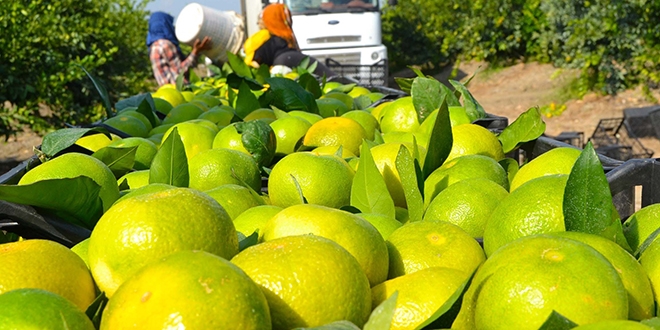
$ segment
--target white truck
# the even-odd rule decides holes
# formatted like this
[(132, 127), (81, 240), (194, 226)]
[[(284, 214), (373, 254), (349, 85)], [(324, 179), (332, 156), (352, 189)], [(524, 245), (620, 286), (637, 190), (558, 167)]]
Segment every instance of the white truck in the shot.
[(257, 24), (259, 14), (265, 5), (272, 2), (286, 4), (293, 14), (293, 29), (300, 47), (304, 54), (309, 55), (326, 64), (334, 71), (342, 76), (354, 79), (364, 85), (377, 86), (386, 86), (388, 77), (387, 50), (381, 39), (381, 19), (380, 12), (382, 4), (377, 0), (241, 0), (242, 11), (248, 36), (257, 32), (259, 28)]

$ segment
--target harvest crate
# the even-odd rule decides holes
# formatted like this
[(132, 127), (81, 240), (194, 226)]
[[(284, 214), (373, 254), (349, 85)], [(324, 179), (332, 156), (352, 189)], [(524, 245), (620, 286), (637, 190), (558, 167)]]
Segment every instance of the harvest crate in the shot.
[(325, 65), (340, 76), (345, 77), (349, 77), (357, 81), (362, 85), (367, 86), (387, 86), (388, 82), (388, 63), (386, 59), (383, 59), (372, 65), (346, 64), (342, 64), (330, 58), (326, 58)]

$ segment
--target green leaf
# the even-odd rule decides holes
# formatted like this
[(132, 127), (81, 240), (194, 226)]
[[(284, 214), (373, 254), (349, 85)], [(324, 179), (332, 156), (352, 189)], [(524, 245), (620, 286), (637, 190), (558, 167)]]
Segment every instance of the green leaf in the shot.
[(320, 326), (304, 328), (295, 328), (292, 330), (359, 330), (361, 329), (351, 322), (346, 320), (341, 320), (343, 321), (339, 321), (331, 322), (331, 323)]
[(111, 138), (110, 133), (105, 129), (101, 127), (97, 127), (93, 128), (65, 128), (54, 131), (45, 135), (42, 140), (41, 150), (49, 159), (75, 144), (81, 137), (88, 135), (101, 133), (105, 134), (108, 138)]
[(274, 106), (271, 106), (272, 109), (274, 113), (276, 118), (279, 119), (290, 116), (287, 112), (281, 110)]
[(656, 317), (654, 317), (652, 318), (640, 321), (641, 323), (650, 327), (653, 329), (658, 330), (660, 330), (660, 318)]
[(229, 87), (236, 89), (238, 89), (241, 83), (245, 82), (249, 86), (251, 90), (260, 90), (264, 88), (263, 84), (266, 82), (264, 77), (264, 83), (248, 77), (244, 77), (240, 76), (235, 73), (232, 73), (227, 76), (226, 82)]
[(315, 99), (319, 99), (322, 95), (322, 91), (318, 82), (310, 73), (303, 73), (298, 79), (297, 83), (303, 88), (312, 94)]
[(257, 230), (253, 232), (253, 233), (246, 237), (245, 237), (242, 233), (238, 232), (236, 233), (239, 234), (239, 251), (242, 251), (247, 248), (256, 245), (258, 242), (259, 233), (258, 234), (258, 228)]
[(355, 83), (352, 83), (348, 84), (344, 84), (340, 86), (336, 87), (329, 91), (327, 92), (329, 93), (334, 92), (345, 93), (349, 93), (356, 85)]
[(409, 214), (409, 221), (412, 222), (421, 221), (424, 210), (423, 199), (420, 187), (420, 178), (422, 181), (421, 185), (423, 188), (423, 178), (418, 177), (417, 174), (416, 167), (420, 168), (415, 158), (413, 157), (405, 146), (401, 145), (396, 158), (396, 168), (399, 174), (405, 197)]
[(183, 91), (185, 86), (185, 74), (179, 74), (176, 79), (175, 82), (176, 89), (179, 91)]
[(507, 174), (509, 184), (510, 184), (517, 173), (519, 169), (519, 164), (515, 159), (511, 158), (504, 158), (498, 162), (502, 168), (504, 168)]
[(370, 315), (368, 320), (362, 329), (367, 330), (373, 330), (390, 329), (394, 313), (396, 307), (396, 303), (398, 296), (398, 291), (395, 291), (393, 294), (375, 308)]
[(609, 229), (617, 219), (613, 215), (612, 197), (607, 179), (602, 166), (591, 142), (588, 142), (573, 166), (565, 187), (563, 203), (563, 208), (566, 230), (571, 231), (583, 232), (603, 236), (616, 242), (616, 236)]
[(107, 165), (114, 174), (115, 178), (119, 178), (133, 169), (135, 160), (135, 156), (138, 146), (126, 147), (114, 147), (108, 146), (98, 150), (98, 151), (92, 154), (92, 156), (100, 160)]
[(236, 115), (242, 119), (246, 117), (250, 113), (255, 110), (261, 107), (257, 97), (253, 94), (251, 90), (246, 83), (242, 81), (239, 87), (239, 91), (236, 100), (235, 111)]
[(178, 132), (178, 128), (175, 127), (161, 145), (152, 162), (149, 175), (149, 183), (163, 183), (178, 187), (188, 187), (189, 181), (188, 164), (183, 143)]
[(291, 79), (278, 77), (267, 78), (267, 83), (270, 84), (270, 88), (267, 92), (270, 96), (270, 103), (280, 109), (285, 111), (300, 110), (318, 114), (319, 111), (313, 94), (303, 88)]
[(194, 70), (190, 69), (188, 71), (189, 79), (189, 83), (192, 84), (193, 84), (197, 82), (201, 81), (200, 77), (196, 74)]
[(245, 148), (253, 157), (260, 167), (270, 166), (275, 155), (276, 145), (276, 139), (274, 131), (266, 122), (259, 120), (254, 120), (252, 121), (235, 123), (236, 131), (241, 134), (241, 140)]
[(542, 118), (538, 107), (533, 107), (523, 113), (512, 123), (508, 126), (499, 134), (498, 138), (502, 144), (504, 153), (508, 153), (513, 150), (521, 143), (534, 140), (541, 136), (545, 131), (546, 125)]
[(227, 52), (228, 62), (233, 72), (240, 76), (249, 78), (253, 78), (252, 73), (249, 66), (238, 56), (231, 52)]
[(365, 95), (361, 95), (355, 98), (354, 99), (354, 106), (359, 110), (364, 110), (368, 108), (373, 103), (369, 97)]
[(269, 66), (265, 65), (261, 65), (258, 69), (255, 76), (255, 80), (262, 85), (266, 83), (266, 79), (270, 77), (271, 77), (270, 71), (269, 70)]
[(236, 102), (237, 94), (234, 90), (233, 88), (228, 88), (227, 91), (227, 96), (228, 102), (231, 107), (235, 107), (236, 106)]
[(298, 193), (302, 204), (308, 204), (308, 202), (303, 193), (302, 188), (299, 183), (298, 181), (293, 174), (290, 174), (291, 177)]
[(645, 250), (653, 243), (660, 233), (660, 228), (658, 228), (650, 234), (638, 248), (636, 252), (635, 250), (634, 255), (636, 259), (639, 259)]
[(15, 242), (19, 241), (21, 238), (17, 234), (0, 230), (0, 244)]
[(463, 106), (465, 109), (467, 114), (471, 121), (474, 121), (481, 118), (485, 118), (487, 116), (485, 111), (481, 105), (477, 101), (463, 84), (457, 81), (453, 80), (448, 80), (456, 90), (458, 92), (461, 94), (464, 100), (463, 102)]
[(92, 323), (96, 329), (99, 329), (103, 312), (109, 300), (106, 296), (104, 292), (101, 292), (90, 305), (86, 310), (85, 314), (86, 314), (88, 318), (92, 321)]
[(418, 77), (425, 77), (424, 73), (419, 69), (411, 66), (408, 66), (408, 68), (412, 70), (417, 76)]
[(32, 206), (44, 209), (66, 221), (91, 230), (102, 215), (103, 207), (99, 194), (101, 187), (91, 178), (83, 176), (73, 178), (49, 179), (26, 185), (0, 185), (0, 199), (8, 202)]
[(427, 148), (427, 153), (424, 161), (423, 170), (424, 179), (426, 179), (432, 172), (443, 164), (450, 152), (453, 144), (453, 139), (449, 114), (447, 103), (443, 101), (440, 107), (432, 130)]
[(461, 307), (463, 298), (474, 276), (475, 272), (473, 272), (454, 292), (444, 304), (433, 313), (427, 320), (417, 327), (418, 330), (430, 325), (434, 328), (451, 328), (452, 324), (456, 317)]
[(101, 98), (106, 111), (106, 116), (111, 117), (115, 115), (115, 113), (112, 107), (109, 94), (104, 86), (92, 75), (81, 65), (77, 65), (82, 69), (92, 82), (94, 85)]
[(391, 217), (395, 217), (395, 208), (393, 200), (387, 189), (387, 186), (374, 161), (367, 143), (363, 142), (361, 148), (358, 168), (354, 177), (351, 189), (350, 205), (359, 209), (364, 213), (376, 213)]
[(562, 315), (557, 312), (553, 310), (541, 327), (540, 326), (539, 330), (568, 330), (577, 327), (578, 325)]
[(411, 89), (413, 82), (414, 78), (406, 78), (394, 77), (395, 81), (398, 85), (399, 87), (404, 93), (409, 94), (411, 93)]
[(428, 117), (430, 113), (439, 108), (443, 101), (446, 101), (448, 106), (460, 106), (459, 100), (455, 97), (450, 89), (437, 80), (423, 77), (417, 77), (412, 81), (411, 92), (412, 99), (420, 124)]

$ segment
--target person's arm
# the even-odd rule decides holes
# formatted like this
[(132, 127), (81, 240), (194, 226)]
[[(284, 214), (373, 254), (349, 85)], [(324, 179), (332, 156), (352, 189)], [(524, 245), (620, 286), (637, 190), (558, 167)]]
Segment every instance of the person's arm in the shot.
[(208, 36), (200, 41), (199, 39), (195, 40), (192, 51), (186, 59), (178, 64), (178, 68), (177, 72), (182, 73), (187, 71), (191, 66), (195, 65), (200, 52), (204, 50), (210, 49), (211, 45), (211, 40)]

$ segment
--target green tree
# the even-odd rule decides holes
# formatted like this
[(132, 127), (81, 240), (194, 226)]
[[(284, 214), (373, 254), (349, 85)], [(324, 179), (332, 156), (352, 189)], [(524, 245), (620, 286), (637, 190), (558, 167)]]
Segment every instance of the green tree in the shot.
[(152, 86), (150, 65), (145, 44), (147, 29), (147, 12), (145, 7), (148, 0), (17, 0), (0, 2), (0, 50), (0, 115), (0, 136), (10, 136), (28, 125), (37, 132), (43, 132), (66, 123), (75, 124), (88, 123), (104, 116), (100, 98), (81, 66), (95, 76), (108, 90), (113, 101), (148, 89)]

